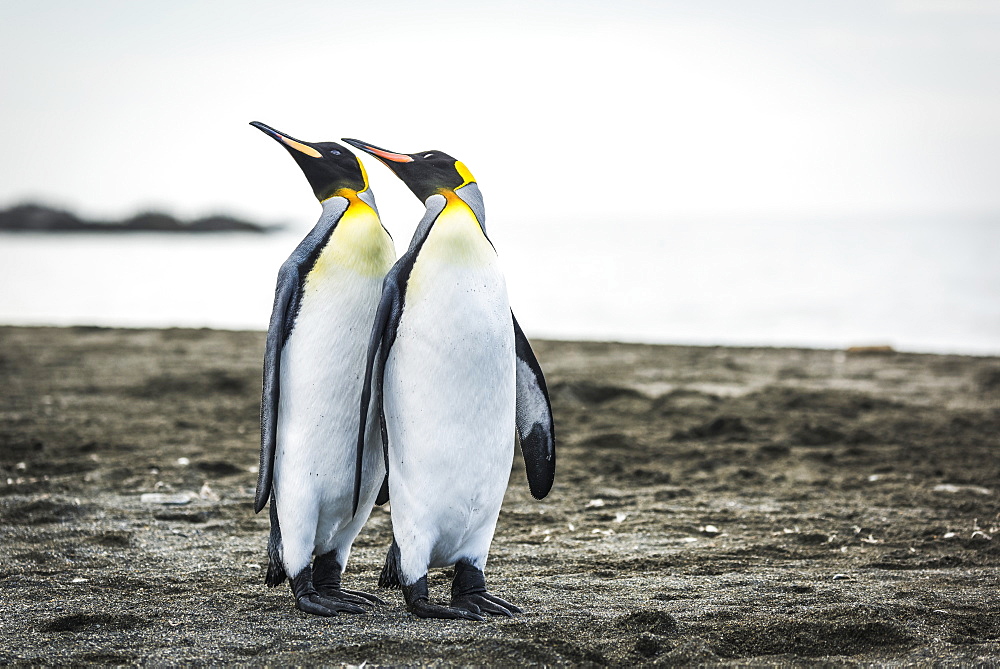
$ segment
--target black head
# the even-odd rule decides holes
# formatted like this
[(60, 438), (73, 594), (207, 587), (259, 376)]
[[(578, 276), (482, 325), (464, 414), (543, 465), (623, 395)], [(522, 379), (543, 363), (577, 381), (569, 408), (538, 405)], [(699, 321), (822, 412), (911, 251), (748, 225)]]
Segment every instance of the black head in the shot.
[(335, 142), (326, 142), (310, 143), (297, 140), (260, 122), (252, 122), (251, 125), (266, 133), (284, 146), (296, 161), (309, 182), (317, 199), (323, 201), (332, 197), (342, 188), (360, 192), (368, 188), (367, 177), (359, 160), (349, 149)]
[(449, 155), (437, 150), (408, 154), (395, 153), (357, 140), (344, 138), (343, 141), (375, 157), (392, 170), (395, 175), (403, 181), (422, 202), (432, 195), (443, 190), (453, 191), (466, 184), (475, 182), (474, 177), (464, 164)]

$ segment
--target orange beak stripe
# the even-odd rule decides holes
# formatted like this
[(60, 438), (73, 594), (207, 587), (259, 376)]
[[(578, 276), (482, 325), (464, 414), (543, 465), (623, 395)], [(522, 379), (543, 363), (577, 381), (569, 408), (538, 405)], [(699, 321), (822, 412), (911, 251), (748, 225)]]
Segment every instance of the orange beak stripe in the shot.
[(285, 136), (279, 134), (278, 139), (286, 145), (300, 152), (315, 158), (321, 158), (323, 157), (321, 153), (315, 149), (309, 146)]
[(394, 162), (404, 163), (413, 161), (413, 158), (407, 155), (386, 151), (369, 146), (365, 149), (372, 154), (378, 157)]

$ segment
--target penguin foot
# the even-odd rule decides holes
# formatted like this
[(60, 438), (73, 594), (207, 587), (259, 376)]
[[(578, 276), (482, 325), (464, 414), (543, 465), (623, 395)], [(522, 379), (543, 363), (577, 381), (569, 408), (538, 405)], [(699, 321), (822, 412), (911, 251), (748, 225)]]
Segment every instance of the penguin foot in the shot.
[(351, 613), (365, 613), (365, 609), (352, 603), (343, 600), (331, 599), (322, 596), (317, 593), (313, 593), (297, 598), (296, 603), (296, 607), (301, 611), (315, 615), (328, 617), (337, 616), (340, 612)]
[(457, 598), (452, 598), (450, 607), (466, 610), (478, 614), (482, 613), (512, 617), (514, 613), (523, 613), (520, 608), (498, 597), (485, 593), (476, 593)]
[(317, 587), (319, 594), (324, 597), (369, 607), (376, 605), (386, 605), (385, 601), (374, 595), (366, 592), (343, 589), (334, 589), (321, 587)]
[(449, 607), (430, 603), (425, 599), (421, 599), (407, 605), (407, 610), (418, 617), (423, 618), (452, 619), (461, 619), (479, 621), (485, 621), (485, 618), (478, 614), (466, 609)]
[(455, 575), (452, 586), (452, 594), (451, 607), (467, 610), (476, 614), (483, 613), (511, 617), (516, 613), (523, 613), (522, 609), (506, 601), (487, 592), (484, 572), (463, 559), (455, 564)]
[[(291, 588), (296, 599), (296, 607), (301, 611), (315, 615), (326, 616), (335, 616), (342, 612), (349, 613), (365, 613), (366, 609), (342, 597), (339, 592), (326, 593), (322, 594), (318, 592), (313, 580), (313, 570), (307, 565), (300, 573), (291, 579)], [(321, 586), (324, 590), (330, 590), (329, 586), (325, 584)]]
[(316, 591), (325, 598), (343, 602), (347, 602), (362, 606), (385, 605), (384, 601), (374, 595), (365, 592), (348, 590), (341, 588), (342, 567), (335, 551), (331, 551), (315, 558), (312, 570), (312, 581)]
[(428, 597), (427, 577), (425, 575), (409, 587), (405, 583), (402, 587), (407, 610), (420, 618), (459, 619), (482, 621), (486, 620), (480, 615), (468, 609), (448, 607), (430, 603)]

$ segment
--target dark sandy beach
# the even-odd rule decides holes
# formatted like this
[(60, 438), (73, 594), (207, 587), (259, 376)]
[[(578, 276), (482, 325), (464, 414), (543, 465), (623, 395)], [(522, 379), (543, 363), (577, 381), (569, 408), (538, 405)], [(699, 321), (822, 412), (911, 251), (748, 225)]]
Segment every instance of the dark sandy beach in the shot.
[[(606, 665), (717, 663), (865, 663), (1000, 662), (1000, 358), (757, 348), (684, 347), (538, 341), (534, 347), (549, 380), (560, 446), (556, 484), (546, 501), (532, 501), (517, 458), (486, 571), (493, 591), (526, 609), (524, 615), (478, 623), (417, 620), (404, 611), (399, 591), (380, 591), (389, 604), (368, 614), (324, 619), (297, 612), (288, 588), (263, 586), (268, 520), (251, 512), (258, 452), (258, 413), (263, 333), (198, 330), (6, 328), (0, 332), (0, 664), (141, 664)], [(378, 508), (356, 544), (345, 586), (373, 591), (391, 533), (390, 513)], [(442, 569), (430, 575), (432, 597), (446, 598), (450, 573)]]

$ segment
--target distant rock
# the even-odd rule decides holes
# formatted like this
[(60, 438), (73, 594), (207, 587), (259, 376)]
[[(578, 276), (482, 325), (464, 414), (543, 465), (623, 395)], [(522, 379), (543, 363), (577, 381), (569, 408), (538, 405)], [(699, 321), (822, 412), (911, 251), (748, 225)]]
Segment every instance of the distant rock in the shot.
[(28, 231), (64, 230), (78, 229), (86, 224), (71, 213), (32, 204), (25, 204), (13, 207), (0, 213), (0, 229), (5, 230)]
[(15, 206), (0, 212), (0, 231), (41, 232), (179, 232), (183, 233), (222, 232), (241, 232), (264, 233), (278, 230), (281, 226), (265, 226), (222, 215), (209, 216), (190, 221), (182, 221), (161, 212), (144, 212), (121, 221), (90, 221), (81, 219), (69, 212), (41, 205), (28, 203)]
[(268, 228), (261, 227), (256, 224), (227, 216), (217, 215), (196, 219), (188, 224), (190, 230), (202, 232), (227, 231), (264, 232), (275, 229), (274, 227)]
[(168, 215), (162, 213), (152, 212), (147, 212), (136, 215), (118, 224), (122, 228), (139, 231), (174, 231), (183, 226), (179, 221)]

